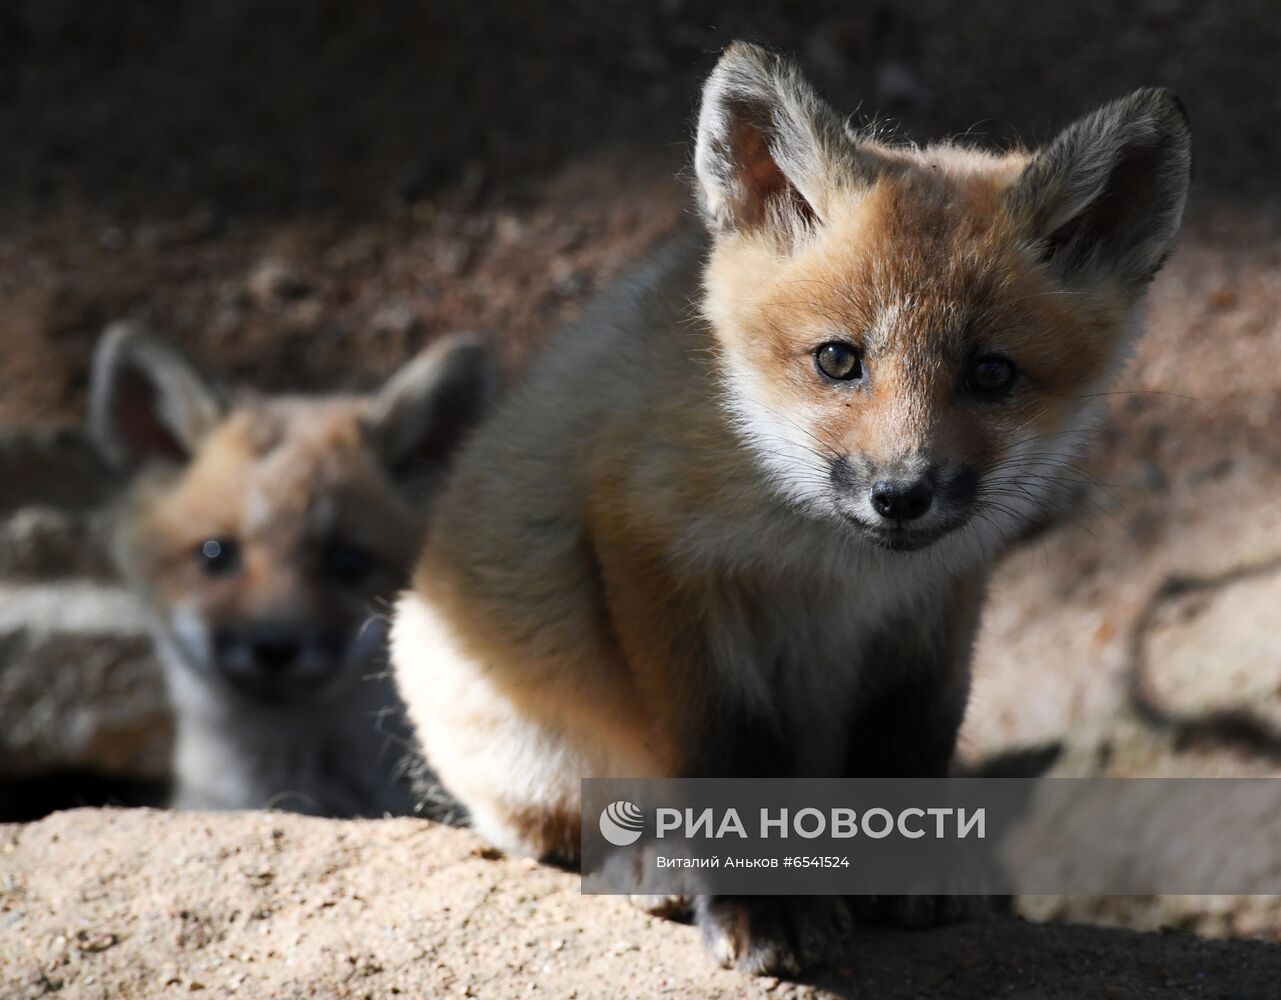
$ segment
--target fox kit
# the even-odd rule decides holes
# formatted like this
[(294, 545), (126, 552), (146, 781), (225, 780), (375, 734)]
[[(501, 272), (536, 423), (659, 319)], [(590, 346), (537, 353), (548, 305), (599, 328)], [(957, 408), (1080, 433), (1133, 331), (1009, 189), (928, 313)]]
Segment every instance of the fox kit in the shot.
[[(1189, 179), (1190, 137), (1181, 107), (1168, 91), (1142, 90), (1077, 121), (1041, 150), (990, 154), (955, 144), (895, 146), (848, 128), (788, 63), (746, 44), (726, 50), (704, 89), (694, 159), (707, 242), (673, 251), (580, 319), (466, 450), (442, 499), (411, 591), (398, 603), (392, 638), (394, 672), (430, 764), (469, 810), (477, 829), (501, 849), (574, 859), (579, 845), (579, 779), (585, 776), (939, 776), (948, 770), (967, 697), (970, 652), (988, 570), (1001, 548), (1037, 516), (1076, 449), (1090, 401), (1113, 375), (1138, 327), (1137, 308), (1179, 229)], [(697, 899), (694, 913), (717, 959), (755, 972), (790, 970), (817, 956), (827, 925), (802, 900)]]
[(486, 401), (492, 380), (484, 351), (468, 338), (439, 341), (370, 397), (230, 397), (204, 380), (173, 348), (127, 325), (106, 332), (95, 356), (91, 381), (90, 428), (99, 447), (113, 464), (137, 474), (118, 514), (114, 550), (122, 575), (146, 606), (176, 715), (175, 806), (187, 808), (281, 808), (336, 817), (411, 812), (412, 794), (396, 772), (404, 753), (396, 737), (400, 708), (385, 666), (385, 627), (375, 611), (405, 584), (419, 540), (421, 493)]

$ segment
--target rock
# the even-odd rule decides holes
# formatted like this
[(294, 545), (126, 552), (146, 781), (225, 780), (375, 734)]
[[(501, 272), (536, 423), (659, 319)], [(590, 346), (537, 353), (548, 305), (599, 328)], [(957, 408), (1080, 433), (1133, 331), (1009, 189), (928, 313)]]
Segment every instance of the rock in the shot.
[(387, 303), (380, 307), (370, 319), (370, 331), (385, 336), (405, 337), (414, 332), (419, 323), (418, 316), (410, 300), (400, 298)]
[(551, 284), (556, 293), (568, 298), (573, 298), (583, 295), (587, 289), (587, 276), (584, 271), (576, 267), (570, 258), (563, 256), (557, 256), (552, 259), (549, 269), (549, 276)]
[(0, 579), (52, 579), (73, 576), (102, 580), (110, 579), (113, 573), (107, 545), (107, 530), (104, 516), (84, 512), (71, 512), (43, 506), (27, 506), (19, 509), (0, 525)]
[(258, 263), (248, 277), (246, 285), (250, 295), (259, 306), (271, 306), (304, 297), (311, 289), (310, 284), (300, 272), (285, 261), (274, 257), (266, 257)]
[[(1266, 748), (1251, 745), (1251, 733), (1207, 726), (1205, 733), (1198, 730), (1196, 714), (1174, 715), (1160, 724), (1131, 714), (1082, 727), (1062, 746), (1051, 768), (1036, 771), (1050, 778), (1203, 778), (1276, 777), (1278, 772)], [(1078, 921), (1145, 930), (1177, 928), (1204, 937), (1267, 937), (1276, 940), (1281, 934), (1281, 897), (1260, 895), (1242, 896), (1178, 895), (1136, 896), (1060, 896), (1048, 894), (1015, 898), (1013, 912), (1027, 919), (1044, 922)], [(1196, 835), (1186, 829), (1171, 830), (1169, 835), (1186, 839), (1189, 871), (1197, 865)], [(1274, 859), (1242, 857), (1240, 863), (1260, 865), (1266, 871)], [(1230, 818), (1211, 816), (1209, 822), (1231, 822)], [(1016, 776), (1033, 776), (1030, 771)]]
[(74, 771), (155, 779), (167, 774), (172, 721), (163, 686), (136, 601), (111, 582), (106, 504), (118, 486), (80, 431), (46, 430), (0, 434), (0, 776), (7, 780)]
[(160, 672), (153, 658), (139, 609), (131, 596), (120, 588), (82, 583), (0, 585), (0, 759), (0, 772), (11, 776), (65, 768), (83, 768), (100, 772), (157, 777), (167, 774), (172, 722)]
[(435, 265), (444, 275), (454, 278), (463, 276), (472, 265), (475, 255), (475, 248), (472, 242), (464, 238), (456, 237), (443, 239), (436, 248), (433, 258)]
[(1141, 647), (1145, 687), (1164, 715), (1188, 719), (1214, 712), (1247, 712), (1281, 732), (1281, 636), (1272, 617), (1281, 605), (1281, 564), (1273, 560), (1252, 571), (1239, 571), (1168, 589), (1155, 600)]
[(485, 854), (472, 833), (414, 820), (342, 822), (266, 813), (190, 814), (135, 810), (75, 810), (30, 825), (0, 825), (0, 996), (37, 997), (59, 982), (65, 996), (161, 997), (200, 988), (212, 996), (457, 996), (509, 997), (529, 995), (625, 1000), (664, 993), (715, 998), (793, 997), (964, 998), (994, 994), (1050, 1000), (1085, 996), (1213, 998), (1270, 994), (1281, 971), (1281, 945), (1256, 942), (1207, 942), (1188, 937), (1068, 926), (1050, 927), (997, 918), (930, 931), (852, 931), (848, 959), (798, 985), (720, 970), (705, 955), (693, 927), (650, 918), (621, 898), (582, 896), (576, 875)]

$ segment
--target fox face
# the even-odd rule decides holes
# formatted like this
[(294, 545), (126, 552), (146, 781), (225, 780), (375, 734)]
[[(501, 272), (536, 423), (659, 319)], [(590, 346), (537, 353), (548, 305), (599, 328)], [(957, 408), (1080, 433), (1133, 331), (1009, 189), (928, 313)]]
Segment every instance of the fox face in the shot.
[(368, 397), (230, 398), (207, 382), (169, 346), (128, 327), (116, 327), (105, 337), (94, 363), (90, 425), (102, 451), (118, 465), (138, 473), (119, 518), (115, 549), (124, 576), (150, 607), (165, 660), (217, 690), (262, 705), (304, 704), (336, 696), (371, 673), (369, 663), (384, 637), (379, 612), (405, 582), (418, 545), (421, 514), (416, 505), (458, 440), (483, 408), (494, 380), (480, 345), (464, 337), (442, 341), (405, 367), (377, 394)]
[(743, 437), (785, 500), (887, 549), (921, 550), (950, 535), (990, 544), (1015, 534), (1037, 518), (1074, 455), (1091, 403), (1127, 352), (1144, 288), (1165, 259), (1181, 220), (1189, 178), (1190, 140), (1183, 110), (1167, 91), (1143, 90), (1081, 119), (1041, 150), (993, 155), (956, 146), (898, 147), (849, 130), (788, 64), (752, 46), (736, 45), (722, 59), (704, 91), (696, 158), (704, 211), (714, 235), (702, 306), (718, 340), (725, 397)]

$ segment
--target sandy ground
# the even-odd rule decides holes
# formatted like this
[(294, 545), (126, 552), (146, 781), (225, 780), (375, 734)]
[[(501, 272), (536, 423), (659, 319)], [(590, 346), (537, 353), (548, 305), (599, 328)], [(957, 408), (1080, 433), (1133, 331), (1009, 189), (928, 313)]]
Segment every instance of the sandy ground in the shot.
[(1274, 997), (1281, 977), (1281, 947), (1249, 942), (1204, 942), (1179, 933), (1149, 934), (1071, 926), (1044, 927), (1002, 917), (935, 931), (865, 931), (851, 942), (847, 959), (804, 984), (749, 979), (711, 967), (692, 928), (648, 917), (620, 898), (580, 896), (576, 876), (489, 854), (471, 834), (410, 820), (347, 823), (255, 814), (212, 815), (83, 810), (61, 813), (33, 825), (0, 827), (0, 992), (4, 1000), (51, 995), (90, 998), (209, 996), (341, 998), (545, 996), (559, 998), (736, 997), (959, 998), (1190, 998), (1258, 1000)]

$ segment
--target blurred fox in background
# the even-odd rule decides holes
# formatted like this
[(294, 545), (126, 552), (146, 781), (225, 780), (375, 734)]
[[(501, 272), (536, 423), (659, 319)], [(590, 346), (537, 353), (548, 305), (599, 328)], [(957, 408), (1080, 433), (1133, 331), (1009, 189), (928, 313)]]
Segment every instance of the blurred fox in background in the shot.
[(205, 379), (175, 348), (129, 324), (116, 324), (104, 334), (92, 365), (90, 433), (108, 461), (134, 478), (117, 514), (113, 550), (122, 577), (143, 602), (176, 713), (175, 807), (209, 809), (276, 808), (334, 817), (410, 813), (415, 800), (399, 767), (404, 756), (401, 711), (385, 665), (385, 603), (404, 585), (419, 542), (424, 502), (456, 445), (485, 409), (497, 382), (486, 352), (472, 337), (451, 337), (433, 344), (371, 396), (270, 397), (227, 393)]

